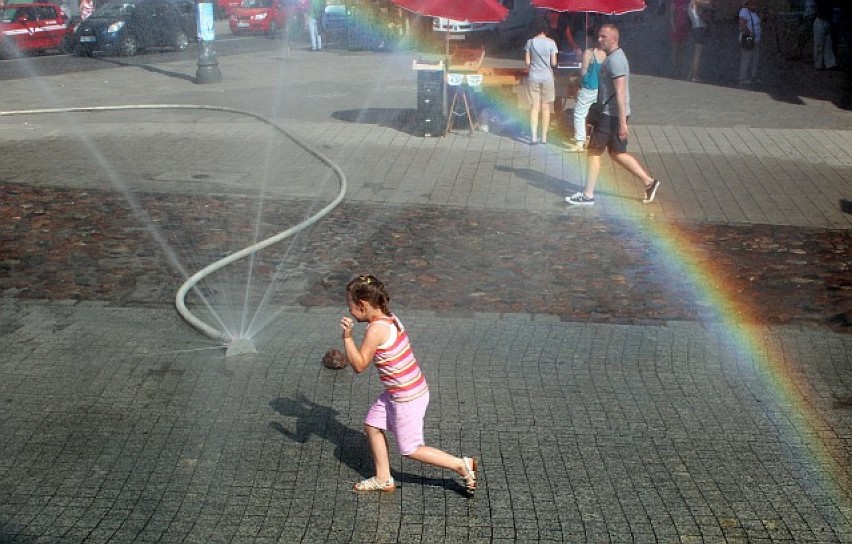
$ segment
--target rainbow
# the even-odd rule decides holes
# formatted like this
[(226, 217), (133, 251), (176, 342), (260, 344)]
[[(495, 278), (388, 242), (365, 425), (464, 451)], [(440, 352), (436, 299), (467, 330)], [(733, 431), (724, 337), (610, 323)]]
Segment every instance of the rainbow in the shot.
[(781, 414), (775, 424), (783, 430), (781, 438), (790, 453), (795, 452), (797, 458), (791, 466), (803, 468), (807, 473), (796, 475), (829, 494), (842, 511), (852, 511), (849, 493), (852, 487), (849, 470), (849, 460), (841, 440), (832, 429), (832, 425), (810, 399), (820, 397), (796, 367), (789, 353), (783, 353), (780, 342), (773, 341), (755, 310), (743, 296), (744, 288), (732, 279), (733, 275), (720, 263), (698, 250), (698, 243), (687, 231), (673, 223), (648, 223), (645, 227), (649, 240), (668, 260), (666, 267), (687, 280), (699, 300), (708, 301), (714, 315), (711, 320), (718, 324), (721, 338), (733, 352), (743, 354), (744, 362), (752, 365), (754, 371), (763, 378), (774, 404), (771, 408)]
[[(721, 339), (730, 352), (739, 354), (742, 361), (761, 378), (774, 405), (767, 408), (778, 414), (775, 423), (780, 430), (780, 439), (791, 457), (790, 467), (802, 471), (795, 476), (803, 481), (803, 489), (813, 493), (815, 489), (831, 497), (837, 508), (823, 513), (836, 529), (842, 526), (841, 516), (852, 511), (850, 467), (843, 440), (834, 433), (831, 423), (810, 399), (820, 397), (797, 368), (791, 354), (782, 352), (781, 343), (772, 339), (753, 305), (745, 298), (743, 286), (738, 284), (722, 262), (715, 261), (702, 252), (692, 234), (674, 223), (648, 221), (633, 231), (644, 233), (648, 241), (667, 262), (662, 263), (673, 277), (683, 278), (698, 300), (707, 302), (710, 312), (708, 321), (715, 324)], [(526, 125), (526, 114), (509, 101), (509, 96), (484, 86), (475, 99), (480, 112), (487, 108), (499, 112), (500, 117), (510, 122)], [(388, 26), (377, 19), (363, 17), (361, 33), (372, 34), (376, 44), (388, 36)], [(398, 43), (399, 48), (434, 50), (437, 42), (417, 43), (410, 35)], [(607, 183), (603, 168), (600, 183), (614, 188), (616, 183)], [(639, 221), (618, 216), (617, 221)], [(577, 179), (583, 179), (581, 172), (576, 171)]]

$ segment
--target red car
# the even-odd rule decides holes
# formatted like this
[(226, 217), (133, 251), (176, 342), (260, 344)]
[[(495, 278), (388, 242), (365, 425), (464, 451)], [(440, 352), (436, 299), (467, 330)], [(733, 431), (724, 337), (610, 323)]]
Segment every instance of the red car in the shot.
[(241, 0), (215, 0), (215, 16), (218, 18), (223, 18), (227, 17), (230, 13), (231, 9), (235, 8), (240, 6)]
[(229, 26), (232, 33), (264, 33), (272, 36), (285, 27), (287, 17), (283, 0), (243, 0), (240, 6), (230, 10), (229, 19)]
[(73, 43), (73, 36), (69, 18), (59, 5), (40, 3), (14, 4), (0, 6), (0, 55), (4, 58), (12, 58), (26, 52), (36, 52), (48, 50), (58, 50), (64, 52), (68, 52)]

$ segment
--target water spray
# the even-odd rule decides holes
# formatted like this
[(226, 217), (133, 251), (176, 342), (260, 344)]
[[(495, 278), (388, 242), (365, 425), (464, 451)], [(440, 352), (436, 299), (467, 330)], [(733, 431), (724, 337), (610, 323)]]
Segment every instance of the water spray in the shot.
[(224, 343), (227, 357), (245, 354), (258, 353), (254, 343), (249, 337), (235, 337), (208, 324), (196, 316), (186, 307), (185, 297), (202, 279), (228, 265), (285, 239), (306, 229), (330, 213), (344, 198), (347, 188), (346, 176), (340, 167), (320, 151), (303, 142), (278, 124), (256, 113), (231, 108), (206, 105), (161, 104), (157, 105), (127, 105), (57, 108), (5, 111), (0, 111), (0, 117), (29, 115), (136, 110), (185, 109), (206, 110), (235, 114), (250, 117), (270, 126), (330, 168), (339, 180), (340, 188), (338, 194), (331, 202), (314, 214), (301, 222), (279, 233), (240, 250), (205, 267), (191, 276), (179, 288), (175, 297), (176, 310), (184, 320), (203, 334), (213, 339)]

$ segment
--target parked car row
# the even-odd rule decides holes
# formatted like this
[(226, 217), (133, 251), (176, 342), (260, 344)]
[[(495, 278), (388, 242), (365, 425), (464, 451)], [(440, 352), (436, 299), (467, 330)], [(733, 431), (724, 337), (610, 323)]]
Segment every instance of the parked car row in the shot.
[(180, 51), (186, 49), (190, 41), (197, 40), (197, 25), (195, 4), (193, 0), (112, 0), (102, 5), (83, 21), (73, 21), (58, 4), (37, 0), (32, 3), (21, 3), (17, 0), (0, 5), (0, 58), (11, 58), (27, 53), (33, 53), (51, 50), (90, 56), (97, 52), (108, 54), (131, 55), (150, 48), (169, 48)]
[[(129, 56), (151, 48), (168, 48), (179, 51), (187, 48), (190, 41), (197, 40), (196, 3), (192, 0), (106, 0), (85, 20), (70, 17), (55, 0), (0, 0), (0, 57), (9, 58), (22, 54), (49, 50), (86, 56), (98, 53)], [(217, 9), (227, 11), (231, 33), (260, 33), (276, 37), (287, 25), (288, 18), (298, 26), (302, 21), (309, 0), (216, 0)], [(344, 0), (328, 0), (323, 21), (327, 33), (339, 32), (347, 28), (349, 16)]]

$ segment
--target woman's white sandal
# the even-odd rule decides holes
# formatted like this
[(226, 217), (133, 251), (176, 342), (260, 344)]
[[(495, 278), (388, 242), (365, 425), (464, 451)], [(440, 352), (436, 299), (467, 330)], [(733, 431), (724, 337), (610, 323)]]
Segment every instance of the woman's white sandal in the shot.
[(465, 488), (469, 496), (474, 496), (477, 486), (476, 472), (478, 467), (478, 463), (476, 457), (462, 457), (465, 473), (462, 477), (465, 483)]
[(364, 494), (376, 492), (390, 493), (395, 491), (395, 483), (392, 477), (387, 481), (383, 483), (378, 482), (374, 477), (369, 478), (353, 485), (353, 492), (359, 494)]

